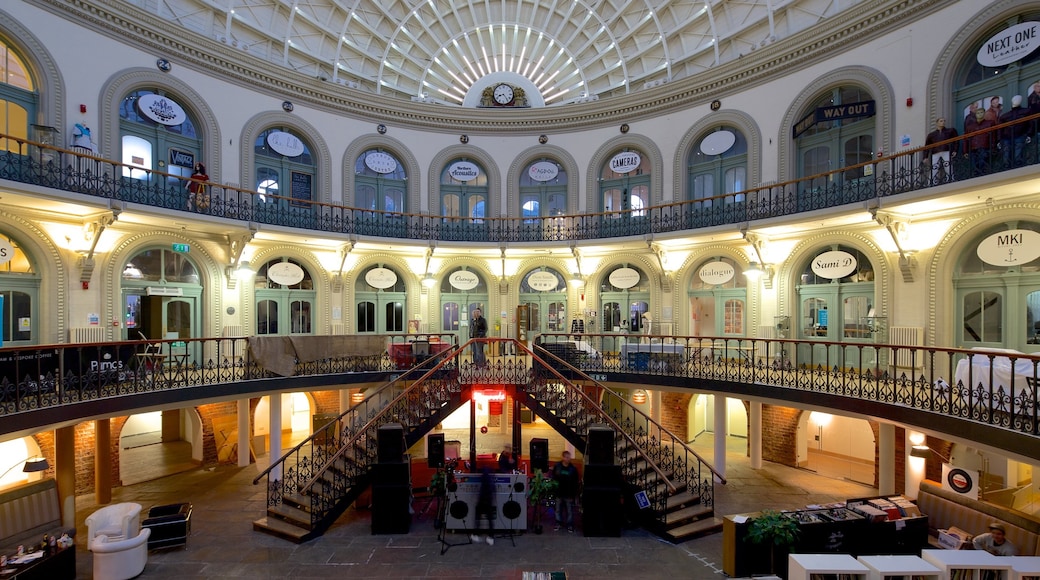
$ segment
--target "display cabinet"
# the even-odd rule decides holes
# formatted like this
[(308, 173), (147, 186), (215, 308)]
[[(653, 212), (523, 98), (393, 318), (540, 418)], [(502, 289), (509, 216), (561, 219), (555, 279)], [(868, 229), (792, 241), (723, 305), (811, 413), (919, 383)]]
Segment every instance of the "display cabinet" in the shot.
[(788, 580), (866, 580), (868, 569), (864, 564), (847, 554), (789, 554)]
[(921, 556), (925, 561), (934, 565), (941, 570), (941, 580), (985, 580), (989, 576), (982, 573), (991, 570), (1004, 572), (999, 577), (1006, 579), (1010, 577), (1011, 566), (1011, 559), (1006, 557), (998, 557), (981, 550), (953, 550), (929, 549), (922, 551)]
[(857, 559), (868, 568), (867, 580), (939, 580), (941, 573), (937, 567), (925, 561), (921, 557), (910, 555), (875, 555), (873, 556), (861, 556)]
[(1015, 556), (1010, 558), (1012, 568), (1010, 580), (1040, 580), (1040, 556)]

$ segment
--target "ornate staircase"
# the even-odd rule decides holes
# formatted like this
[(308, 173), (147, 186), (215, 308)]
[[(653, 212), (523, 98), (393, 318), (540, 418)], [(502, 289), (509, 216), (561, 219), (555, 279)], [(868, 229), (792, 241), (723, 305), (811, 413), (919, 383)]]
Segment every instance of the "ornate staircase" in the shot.
[[(515, 356), (503, 357), (482, 368), (459, 362), (466, 345), (425, 361), (384, 386), (288, 451), (254, 480), (254, 485), (264, 481), (267, 492), (267, 514), (254, 522), (253, 528), (300, 544), (322, 534), (370, 486), (370, 468), (377, 460), (377, 428), (388, 423), (400, 423), (404, 428), (406, 444), (410, 448), (470, 398), (470, 389), (482, 385), (513, 385), (516, 397), (578, 448), (585, 451), (588, 426), (603, 423), (615, 430), (615, 455), (629, 490), (645, 492), (649, 506), (640, 512), (640, 524), (676, 542), (719, 530), (722, 522), (714, 517), (714, 470), (679, 439), (617, 395), (551, 353), (540, 349), (537, 355), (515, 342)], [(576, 381), (567, 380), (561, 370)]]

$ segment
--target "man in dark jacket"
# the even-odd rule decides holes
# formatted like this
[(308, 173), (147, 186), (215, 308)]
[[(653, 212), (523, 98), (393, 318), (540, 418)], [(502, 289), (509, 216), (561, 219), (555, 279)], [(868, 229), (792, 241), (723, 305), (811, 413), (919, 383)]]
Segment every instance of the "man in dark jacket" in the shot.
[[(487, 321), (482, 315), (482, 311), (478, 308), (473, 311), (473, 317), (470, 327), (470, 338), (486, 338), (488, 329)], [(483, 342), (478, 341), (473, 343), (472, 348), (473, 363), (477, 365), (482, 366), (486, 364), (486, 360)]]
[(926, 136), (925, 146), (935, 145), (926, 150), (926, 156), (930, 160), (932, 180), (933, 184), (942, 183), (949, 180), (952, 176), (950, 169), (951, 156), (955, 154), (957, 143), (943, 143), (958, 136), (956, 129), (945, 127), (945, 117), (939, 117), (936, 121), (936, 129)]
[[(1024, 164), (1024, 156), (1026, 144), (1030, 139), (1029, 135), (1030, 131), (1029, 123), (1019, 123), (1007, 126), (1000, 130), (1001, 138), (1001, 147), (1003, 151), (1004, 168), (1018, 167)], [(1012, 99), (1012, 108), (1000, 116), (999, 120), (1000, 124), (1012, 123), (1030, 115), (1029, 110), (1022, 106), (1022, 95), (1015, 95)]]
[(576, 466), (571, 463), (571, 453), (565, 450), (562, 455), (562, 460), (553, 465), (551, 472), (552, 479), (557, 481), (555, 517), (556, 521), (555, 530), (559, 530), (562, 525), (566, 525), (568, 531), (573, 532), (574, 513), (579, 484), (579, 475)]

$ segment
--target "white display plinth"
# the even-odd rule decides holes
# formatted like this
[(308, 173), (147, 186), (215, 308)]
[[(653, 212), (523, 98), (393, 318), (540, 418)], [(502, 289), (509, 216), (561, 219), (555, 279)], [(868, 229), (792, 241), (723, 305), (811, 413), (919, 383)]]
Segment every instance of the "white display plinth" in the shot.
[(1010, 580), (1040, 580), (1040, 556), (1016, 556), (1007, 559), (1011, 560), (1012, 570)]
[(943, 573), (942, 578), (949, 580), (981, 580), (979, 572), (983, 570), (997, 570), (1005, 572), (1000, 576), (1004, 579), (1010, 578), (1011, 558), (1007, 557), (998, 557), (981, 550), (951, 550), (929, 549), (922, 551), (922, 558), (940, 569)]
[(790, 554), (789, 559), (789, 567), (788, 580), (813, 580), (822, 575), (842, 575), (843, 580), (865, 580), (868, 568), (850, 555), (844, 554)]
[(885, 580), (895, 578), (900, 578), (912, 576), (924, 580), (939, 580), (942, 572), (936, 567), (917, 556), (907, 555), (875, 555), (871, 556), (861, 556), (857, 559), (869, 569), (867, 576), (868, 580)]

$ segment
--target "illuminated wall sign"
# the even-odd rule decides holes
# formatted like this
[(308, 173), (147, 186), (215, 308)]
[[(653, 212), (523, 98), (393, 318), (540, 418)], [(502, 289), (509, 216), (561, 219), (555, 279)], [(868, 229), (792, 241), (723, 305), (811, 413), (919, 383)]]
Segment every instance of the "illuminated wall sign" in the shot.
[(449, 175), (457, 181), (466, 182), (473, 180), (480, 176), (480, 170), (478, 166), (473, 163), (465, 161), (460, 161), (451, 165), (448, 170)]
[(268, 134), (267, 141), (269, 146), (276, 152), (290, 158), (296, 157), (304, 153), (305, 147), (303, 143), (300, 139), (289, 133), (282, 131), (274, 131)]
[(1018, 229), (999, 232), (989, 236), (980, 242), (977, 248), (977, 254), (981, 260), (988, 264), (1005, 267), (1024, 264), (1028, 263), (1040, 257), (1040, 233), (1029, 230)]
[(304, 277), (304, 271), (299, 265), (289, 262), (280, 262), (269, 267), (267, 271), (267, 278), (278, 284), (286, 286), (292, 286), (299, 283)]
[(13, 246), (6, 240), (0, 238), (0, 264), (5, 264), (10, 261), (13, 257), (15, 252)]
[(703, 266), (698, 273), (699, 278), (706, 284), (711, 285), (721, 285), (731, 280), (735, 274), (735, 270), (734, 266), (725, 262), (713, 262)]
[(983, 43), (977, 54), (978, 63), (987, 67), (1000, 67), (1021, 60), (1033, 52), (1040, 44), (1040, 22), (1026, 22), (1011, 26), (995, 35)]
[(609, 162), (611, 171), (620, 174), (627, 174), (641, 165), (641, 157), (637, 152), (631, 151), (627, 151), (616, 154)]
[(175, 148), (169, 148), (169, 164), (171, 165), (191, 168), (194, 166), (195, 158), (194, 154), (192, 152), (180, 150)]
[(813, 259), (811, 266), (812, 271), (818, 276), (828, 279), (837, 279), (845, 277), (856, 271), (857, 267), (857, 261), (855, 257), (847, 252), (834, 250), (822, 253)]
[(387, 174), (392, 173), (397, 169), (398, 165), (394, 157), (384, 152), (375, 151), (367, 154), (365, 158), (365, 165), (374, 172), (381, 174)]
[(382, 289), (393, 287), (397, 283), (398, 278), (395, 272), (386, 268), (374, 268), (365, 273), (365, 281), (371, 286), (375, 288)]
[(533, 273), (528, 278), (528, 285), (534, 290), (544, 292), (557, 290), (558, 284), (558, 278), (554, 273), (542, 271)]
[(559, 168), (555, 163), (547, 161), (540, 161), (530, 165), (528, 172), (530, 178), (535, 181), (542, 182), (550, 181), (556, 178), (559, 173)]
[(190, 245), (182, 243), (173, 243), (171, 246), (172, 251), (178, 253), (190, 253)]
[(182, 124), (187, 118), (186, 113), (180, 105), (167, 97), (152, 93), (143, 95), (137, 99), (137, 106), (141, 114), (153, 121), (168, 126), (173, 126)]
[(146, 295), (151, 296), (183, 296), (183, 288), (179, 287), (146, 287)]
[(796, 138), (818, 123), (843, 119), (875, 116), (876, 109), (875, 100), (866, 101), (826, 107), (820, 107), (811, 112), (793, 126), (793, 137)]
[(448, 281), (453, 288), (464, 291), (466, 290), (470, 290), (477, 287), (479, 283), (479, 278), (476, 273), (464, 270), (458, 270), (449, 275)]
[(623, 267), (615, 270), (611, 272), (608, 278), (610, 283), (615, 287), (625, 289), (630, 288), (638, 284), (640, 277), (639, 272), (631, 268)]

